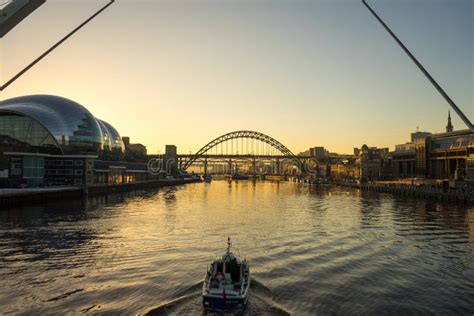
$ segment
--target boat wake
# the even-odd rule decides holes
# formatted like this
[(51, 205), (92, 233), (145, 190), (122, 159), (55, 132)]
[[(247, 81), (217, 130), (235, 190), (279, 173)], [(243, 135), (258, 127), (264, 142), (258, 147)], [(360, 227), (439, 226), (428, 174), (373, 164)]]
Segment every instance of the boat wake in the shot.
[(272, 301), (273, 294), (271, 290), (253, 278), (252, 279), (250, 289), (251, 289), (247, 308), (243, 311), (232, 313), (234, 312), (208, 312), (203, 309), (201, 292), (202, 286), (202, 282), (197, 283), (180, 293), (176, 299), (152, 308), (145, 312), (145, 315), (153, 316), (170, 315), (252, 315), (256, 314), (261, 315), (290, 315), (290, 313), (283, 308)]

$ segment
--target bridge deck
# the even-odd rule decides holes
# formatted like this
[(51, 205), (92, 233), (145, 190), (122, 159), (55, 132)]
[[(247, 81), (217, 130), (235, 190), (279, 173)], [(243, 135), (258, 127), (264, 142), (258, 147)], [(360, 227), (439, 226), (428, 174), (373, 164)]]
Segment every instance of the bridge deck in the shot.
[[(255, 158), (262, 159), (289, 159), (294, 158), (294, 156), (276, 155), (263, 155), (241, 154), (243, 155), (235, 154), (203, 154), (205, 155), (200, 155), (198, 159), (211, 158), (209, 159), (216, 158), (238, 158), (251, 159)], [(178, 154), (177, 157), (180, 158), (185, 158), (189, 159), (197, 157), (193, 154)], [(315, 157), (307, 156), (296, 156), (300, 159), (310, 159)]]

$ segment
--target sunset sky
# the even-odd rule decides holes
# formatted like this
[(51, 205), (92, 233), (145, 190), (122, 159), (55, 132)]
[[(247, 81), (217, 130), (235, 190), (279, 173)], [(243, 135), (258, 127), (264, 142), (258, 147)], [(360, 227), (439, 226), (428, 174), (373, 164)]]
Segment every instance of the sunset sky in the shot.
[[(122, 136), (130, 136), (132, 141), (147, 145), (149, 153), (163, 152), (165, 144), (176, 144), (180, 153), (194, 152), (210, 140), (227, 132), (244, 129), (259, 131), (274, 137), (296, 153), (314, 146), (324, 146), (332, 152), (348, 153), (362, 145), (389, 147), (408, 141), (410, 133), (417, 129), (438, 133), (445, 129), (448, 105), (359, 0), (118, 0), (112, 6), (1, 94), (1, 99), (30, 94), (50, 94), (66, 97), (84, 105), (96, 116), (114, 125)], [(474, 121), (473, 85), (474, 7), (473, 0), (369, 0), (372, 6), (432, 74), (470, 119)], [(51, 45), (103, 5), (107, 1), (63, 0), (49, 1), (0, 41), (0, 73), (2, 84)], [(465, 129), (463, 123), (452, 113), (455, 129)]]

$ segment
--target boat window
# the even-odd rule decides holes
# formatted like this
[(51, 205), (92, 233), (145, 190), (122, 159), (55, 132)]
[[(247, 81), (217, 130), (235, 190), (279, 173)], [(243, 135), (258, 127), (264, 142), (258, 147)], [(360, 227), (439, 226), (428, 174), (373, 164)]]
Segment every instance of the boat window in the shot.
[(226, 262), (226, 272), (230, 274), (231, 276), (232, 282), (240, 282), (240, 266), (235, 259), (229, 262)]
[(219, 272), (223, 273), (223, 263), (221, 262), (217, 262), (217, 271), (215, 272), (219, 273)]

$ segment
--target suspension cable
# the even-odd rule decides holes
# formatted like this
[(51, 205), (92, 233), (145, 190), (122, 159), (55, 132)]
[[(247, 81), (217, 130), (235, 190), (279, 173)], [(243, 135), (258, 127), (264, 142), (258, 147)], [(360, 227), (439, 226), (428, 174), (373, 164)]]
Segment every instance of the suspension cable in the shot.
[(95, 13), (74, 29), (64, 37), (55, 44), (48, 49), (42, 54), (33, 61), (4, 84), (4, 85), (0, 86), (0, 91), (2, 91), (13, 83), (25, 73), (53, 51), (73, 35), (87, 24), (111, 5), (116, 1), (114, 0), (110, 0), (105, 6), (100, 9)]

